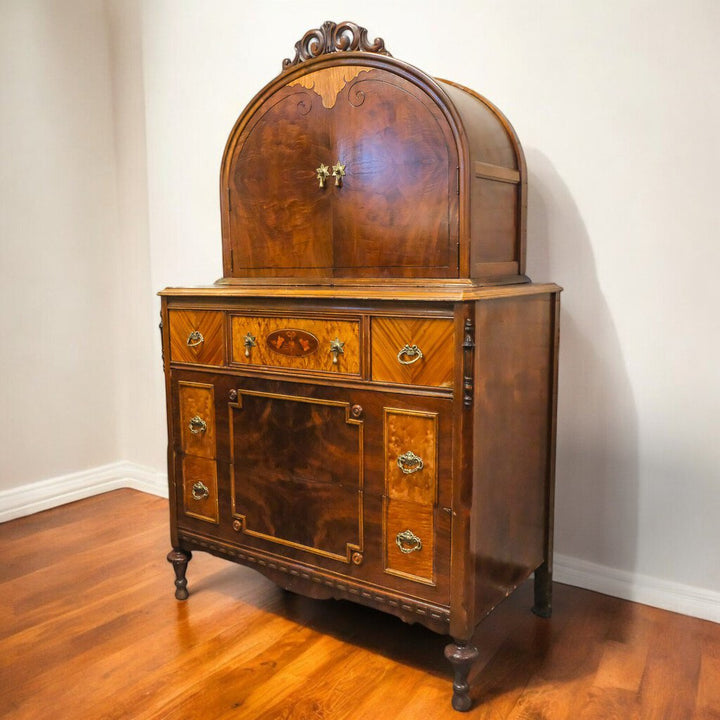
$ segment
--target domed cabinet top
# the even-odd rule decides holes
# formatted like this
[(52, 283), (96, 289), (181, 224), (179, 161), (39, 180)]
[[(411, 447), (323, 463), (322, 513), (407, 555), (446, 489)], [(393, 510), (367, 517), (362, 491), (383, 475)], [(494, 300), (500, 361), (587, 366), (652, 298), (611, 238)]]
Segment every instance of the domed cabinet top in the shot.
[(350, 22), (329, 23), (309, 32), (295, 45), (295, 58), (284, 60), (282, 72), (259, 92), (242, 113), (229, 136), (222, 161), (221, 194), (224, 282), (232, 283), (234, 278), (263, 278), (280, 283), (299, 278), (321, 282), (400, 278), (499, 284), (525, 282), (525, 242), (526, 172), (522, 149), (513, 128), (497, 108), (480, 95), (453, 82), (435, 79), (390, 55), (381, 39), (370, 41), (366, 30)]

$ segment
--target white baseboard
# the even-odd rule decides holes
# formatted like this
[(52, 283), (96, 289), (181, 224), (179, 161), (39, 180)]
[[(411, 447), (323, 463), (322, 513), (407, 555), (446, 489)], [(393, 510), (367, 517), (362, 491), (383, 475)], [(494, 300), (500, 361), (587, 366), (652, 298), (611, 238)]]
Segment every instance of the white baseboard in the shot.
[(695, 586), (687, 585), (663, 579), (616, 569), (568, 556), (554, 554), (553, 579), (561, 583), (575, 586), (631, 601), (715, 622), (720, 622), (720, 593)]
[(118, 462), (14, 488), (0, 492), (0, 522), (6, 521), (38, 512), (81, 499), (120, 488), (130, 488), (167, 498), (167, 474), (136, 464), (127, 462)]

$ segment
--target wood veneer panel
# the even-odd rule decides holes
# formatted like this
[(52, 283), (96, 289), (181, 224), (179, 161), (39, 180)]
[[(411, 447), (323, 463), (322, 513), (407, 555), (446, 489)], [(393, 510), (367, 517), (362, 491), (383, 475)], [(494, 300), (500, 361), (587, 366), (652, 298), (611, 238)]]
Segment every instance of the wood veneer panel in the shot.
[[(360, 375), (360, 320), (319, 319), (293, 316), (274, 317), (234, 315), (231, 320), (232, 346), (232, 363), (238, 365), (275, 367), (299, 370), (315, 370), (330, 373)], [(333, 362), (335, 356), (331, 351), (331, 343), (337, 339), (342, 343), (342, 353), (337, 353), (337, 362)], [(245, 340), (248, 333), (254, 337), (255, 346), (246, 349)]]
[[(179, 362), (221, 366), (225, 364), (224, 329), (224, 313), (211, 310), (171, 310), (169, 311), (170, 337), (170, 358), (172, 362)], [(191, 335), (198, 332), (202, 337)]]
[[(437, 427), (438, 417), (437, 413), (404, 410), (386, 407), (384, 420), (385, 436), (385, 474), (386, 492), (389, 498), (433, 505), (437, 498), (437, 460), (438, 448)], [(413, 453), (414, 457), (407, 458), (407, 453)], [(403, 467), (410, 472), (403, 472)]]
[[(454, 363), (454, 348), (453, 321), (448, 319), (404, 318), (383, 318), (377, 317), (372, 319), (371, 327), (372, 343), (372, 379), (375, 381), (439, 387), (450, 387), (453, 381)], [(422, 357), (409, 364), (402, 364), (398, 358), (398, 353), (406, 346), (417, 346), (422, 352)], [(403, 355), (403, 359), (407, 361), (413, 360), (410, 355)]]
[(180, 412), (180, 426), (181, 448), (182, 452), (200, 457), (214, 459), (216, 455), (216, 434), (214, 388), (213, 384), (181, 381), (178, 384), (178, 401)]

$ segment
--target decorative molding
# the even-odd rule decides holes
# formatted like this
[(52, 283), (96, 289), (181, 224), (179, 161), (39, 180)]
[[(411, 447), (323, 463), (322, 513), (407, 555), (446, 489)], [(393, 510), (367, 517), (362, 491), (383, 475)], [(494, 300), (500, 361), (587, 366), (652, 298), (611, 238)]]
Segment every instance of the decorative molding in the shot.
[(555, 581), (650, 606), (720, 623), (720, 592), (618, 569), (563, 555), (554, 554), (554, 576)]
[(288, 58), (284, 59), (282, 65), (283, 70), (320, 55), (338, 52), (357, 51), (376, 53), (387, 56), (392, 56), (385, 48), (384, 42), (381, 38), (377, 38), (371, 43), (368, 38), (368, 33), (367, 29), (349, 21), (342, 22), (337, 24), (331, 21), (325, 21), (321, 28), (309, 30), (295, 45), (295, 56), (292, 60)]
[(4, 522), (116, 489), (130, 488), (165, 498), (168, 494), (166, 474), (134, 463), (126, 462), (117, 462), (98, 467), (0, 491), (0, 522)]
[(315, 93), (321, 97), (323, 106), (328, 110), (335, 106), (338, 96), (345, 86), (362, 72), (369, 72), (372, 68), (361, 66), (337, 66), (325, 68), (306, 74), (290, 82), (287, 86), (301, 86)]

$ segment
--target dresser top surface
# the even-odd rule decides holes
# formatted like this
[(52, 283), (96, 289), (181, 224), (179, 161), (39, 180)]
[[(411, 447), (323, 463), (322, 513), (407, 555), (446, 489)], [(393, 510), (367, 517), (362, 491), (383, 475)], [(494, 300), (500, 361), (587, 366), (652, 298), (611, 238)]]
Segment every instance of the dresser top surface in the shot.
[(169, 287), (159, 292), (159, 296), (174, 297), (236, 298), (251, 297), (271, 297), (317, 299), (338, 299), (456, 302), (561, 292), (562, 288), (553, 283), (527, 283), (499, 286), (492, 286), (470, 281), (451, 281), (440, 283), (436, 282), (421, 284), (416, 281), (402, 282), (345, 282), (334, 280), (323, 283), (298, 281), (269, 283), (260, 279), (246, 279), (240, 280), (221, 280), (214, 284), (182, 287)]

